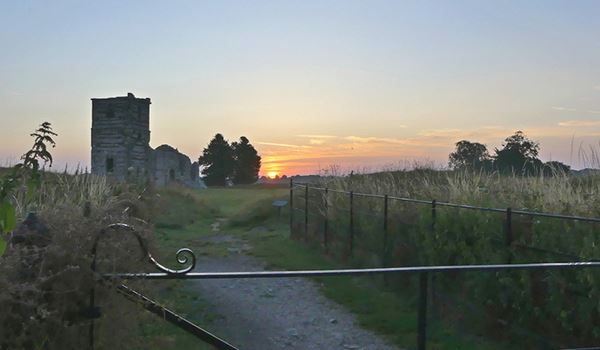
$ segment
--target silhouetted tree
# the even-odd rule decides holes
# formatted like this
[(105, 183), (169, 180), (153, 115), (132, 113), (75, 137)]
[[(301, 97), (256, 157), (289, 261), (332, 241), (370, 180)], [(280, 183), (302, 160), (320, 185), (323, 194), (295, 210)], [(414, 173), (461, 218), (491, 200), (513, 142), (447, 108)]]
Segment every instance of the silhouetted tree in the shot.
[(233, 173), (233, 182), (236, 184), (248, 184), (255, 183), (257, 180), (261, 165), (261, 158), (254, 147), (250, 143), (246, 137), (242, 136), (239, 142), (232, 143), (233, 156), (235, 161)]
[(495, 148), (494, 167), (501, 172), (506, 173), (512, 173), (522, 175), (530, 175), (539, 171), (543, 164), (538, 158), (539, 148), (539, 143), (526, 137), (522, 131), (517, 131), (512, 136), (508, 137), (502, 145), (502, 149)]
[(207, 147), (203, 150), (203, 154), (199, 158), (199, 164), (204, 167), (201, 173), (204, 175), (203, 180), (207, 186), (225, 186), (227, 183), (227, 179), (232, 175), (234, 166), (233, 149), (221, 134), (216, 134)]
[(491, 158), (485, 145), (476, 142), (472, 142), (465, 140), (461, 140), (455, 144), (456, 147), (454, 152), (449, 155), (449, 166), (454, 169), (460, 170), (465, 169), (476, 169), (489, 168), (491, 165)]

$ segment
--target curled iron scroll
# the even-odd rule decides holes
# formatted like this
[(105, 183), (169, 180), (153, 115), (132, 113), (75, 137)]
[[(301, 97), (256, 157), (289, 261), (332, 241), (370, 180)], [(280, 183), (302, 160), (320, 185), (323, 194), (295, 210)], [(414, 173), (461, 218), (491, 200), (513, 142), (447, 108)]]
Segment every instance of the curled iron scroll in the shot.
[(185, 274), (193, 270), (196, 264), (196, 257), (192, 250), (188, 248), (179, 249), (176, 254), (176, 261), (181, 265), (189, 265), (179, 270), (169, 268), (159, 263), (150, 253), (143, 239), (137, 231), (130, 225), (123, 223), (115, 223), (109, 225), (100, 231), (96, 237), (93, 244), (92, 251), (93, 260), (92, 263), (92, 270), (95, 271), (96, 267), (96, 258), (97, 246), (100, 238), (105, 235), (108, 230), (123, 230), (132, 233), (136, 238), (144, 255), (158, 270), (163, 272), (176, 275)]

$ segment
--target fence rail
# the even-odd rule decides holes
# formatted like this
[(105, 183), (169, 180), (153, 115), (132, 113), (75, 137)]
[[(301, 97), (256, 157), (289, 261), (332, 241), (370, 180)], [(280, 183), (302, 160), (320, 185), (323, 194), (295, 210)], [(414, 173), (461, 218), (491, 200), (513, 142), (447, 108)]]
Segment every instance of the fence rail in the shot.
[(349, 195), (373, 198), (384, 198), (386, 197), (391, 200), (413, 203), (426, 204), (430, 205), (435, 202), (436, 206), (451, 207), (455, 208), (475, 210), (505, 213), (510, 209), (513, 214), (528, 216), (534, 216), (586, 222), (600, 223), (600, 218), (558, 214), (554, 213), (539, 212), (522, 210), (516, 210), (509, 208), (502, 208), (486, 207), (446, 202), (440, 202), (435, 200), (426, 200), (376, 194), (362, 193), (357, 192), (333, 189), (325, 187), (309, 186), (312, 184), (306, 183), (295, 183), (291, 179), (290, 184), (291, 191), (295, 187), (316, 190), (324, 192), (345, 194)]

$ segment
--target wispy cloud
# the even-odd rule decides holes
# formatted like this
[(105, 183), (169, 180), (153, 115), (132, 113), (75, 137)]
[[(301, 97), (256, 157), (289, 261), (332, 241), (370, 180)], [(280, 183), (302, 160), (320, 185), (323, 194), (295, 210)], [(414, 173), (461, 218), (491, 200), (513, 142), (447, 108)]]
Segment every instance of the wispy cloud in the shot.
[(566, 121), (562, 121), (558, 123), (559, 126), (566, 127), (583, 127), (596, 126), (600, 126), (600, 121), (596, 120), (570, 120)]
[(376, 137), (368, 137), (352, 136), (348, 136), (343, 138), (346, 140), (355, 143), (382, 143), (401, 144), (405, 144), (407, 143), (405, 139), (386, 138)]
[(337, 138), (338, 136), (333, 135), (315, 134), (299, 134), (301, 135), (297, 135), (297, 137), (305, 138), (318, 139), (324, 139)]
[(576, 108), (572, 108), (560, 106), (552, 106), (551, 108), (558, 111), (563, 111), (574, 112), (578, 110)]
[(588, 110), (587, 112), (589, 113), (596, 114), (600, 114), (600, 110)]
[(600, 84), (595, 86), (594, 85), (593, 89), (598, 90), (600, 90)]
[(311, 146), (304, 145), (300, 145), (286, 144), (280, 143), (262, 142), (257, 142), (257, 144), (265, 145), (270, 146), (280, 147), (289, 148), (311, 148)]
[(323, 145), (325, 142), (325, 140), (321, 139), (310, 139), (309, 142), (311, 145)]

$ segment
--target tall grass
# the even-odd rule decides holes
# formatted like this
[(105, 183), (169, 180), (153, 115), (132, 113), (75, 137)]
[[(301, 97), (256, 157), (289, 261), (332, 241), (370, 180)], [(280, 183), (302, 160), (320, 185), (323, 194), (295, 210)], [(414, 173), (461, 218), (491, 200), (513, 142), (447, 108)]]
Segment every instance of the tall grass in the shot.
[[(389, 200), (388, 234), (383, 231), (384, 199), (354, 196), (353, 211), (353, 250), (350, 251), (349, 195), (311, 190), (309, 194), (309, 213), (308, 240), (323, 242), (325, 216), (328, 224), (328, 253), (355, 266), (377, 266), (469, 264), (546, 261), (597, 260), (600, 256), (595, 247), (600, 245), (597, 224), (527, 216), (513, 215), (512, 222), (513, 241), (509, 247), (506, 243), (506, 214), (442, 207), (437, 207), (434, 221), (430, 205)], [(529, 347), (586, 345), (600, 341), (600, 279), (595, 271), (582, 269), (574, 271), (499, 273), (494, 274), (440, 275), (436, 278), (437, 301), (442, 304), (442, 317), (465, 320), (467, 327), (482, 329), (490, 337), (509, 338), (522, 337), (515, 345)], [(319, 186), (348, 191), (481, 206), (518, 209), (595, 217), (600, 217), (600, 176), (574, 176), (558, 173), (553, 176), (522, 177), (480, 172), (458, 172), (418, 169), (411, 170), (339, 177), (324, 177)], [(392, 278), (390, 287), (402, 294), (413, 295), (414, 280), (410, 278)], [(302, 237), (304, 228), (302, 217), (295, 220), (294, 231)], [(297, 192), (295, 201), (301, 209), (304, 205), (304, 190)]]
[(541, 211), (588, 216), (600, 216), (600, 175), (576, 177), (565, 174), (557, 174), (551, 177), (543, 176), (526, 177), (501, 175), (496, 173), (440, 171), (421, 169), (421, 170), (389, 172), (366, 175), (356, 175), (348, 177), (326, 177), (322, 179), (322, 185), (333, 189), (420, 199), (475, 205)]

